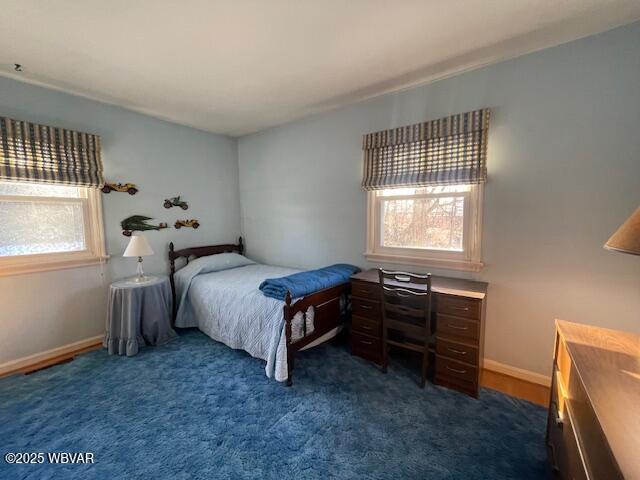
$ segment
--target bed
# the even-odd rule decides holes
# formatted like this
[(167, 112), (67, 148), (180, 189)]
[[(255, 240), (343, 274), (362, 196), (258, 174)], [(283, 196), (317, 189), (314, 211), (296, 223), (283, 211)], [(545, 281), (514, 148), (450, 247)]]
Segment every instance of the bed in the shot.
[(169, 246), (170, 280), (173, 298), (173, 323), (178, 328), (196, 327), (212, 338), (233, 348), (245, 350), (251, 355), (266, 361), (265, 373), (291, 387), (296, 353), (324, 342), (335, 336), (341, 329), (348, 314), (349, 282), (321, 290), (297, 299), (292, 299), (288, 291), (284, 301), (267, 297), (257, 288), (265, 278), (283, 277), (300, 271), (294, 269), (258, 264), (254, 262), (231, 268), (192, 276), (187, 267), (182, 271), (176, 267), (178, 262), (188, 267), (190, 261), (201, 257), (229, 253), (243, 254), (244, 246), (241, 236), (236, 244), (203, 246), (176, 250), (171, 242)]

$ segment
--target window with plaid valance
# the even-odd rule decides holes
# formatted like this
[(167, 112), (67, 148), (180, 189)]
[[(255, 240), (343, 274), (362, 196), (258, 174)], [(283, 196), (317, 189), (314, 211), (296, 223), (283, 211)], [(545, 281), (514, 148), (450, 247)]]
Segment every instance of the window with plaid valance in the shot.
[(104, 184), (100, 137), (96, 135), (12, 119), (0, 116), (0, 180), (11, 181), (63, 184), (90, 187), (98, 187)]
[(368, 134), (363, 136), (364, 166), (362, 188), (366, 190), (376, 190), (401, 187), (415, 187), (482, 183), (486, 181), (487, 138), (490, 112), (488, 108), (412, 125)]

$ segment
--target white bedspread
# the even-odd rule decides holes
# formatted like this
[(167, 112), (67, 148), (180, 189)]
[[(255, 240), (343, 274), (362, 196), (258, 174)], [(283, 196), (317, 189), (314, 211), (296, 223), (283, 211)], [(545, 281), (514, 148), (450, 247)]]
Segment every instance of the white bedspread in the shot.
[[(253, 264), (212, 273), (200, 274), (193, 278), (184, 297), (178, 291), (177, 298), (183, 298), (176, 322), (177, 327), (197, 327), (210, 337), (235, 349), (242, 349), (254, 357), (267, 361), (265, 369), (267, 377), (274, 377), (279, 382), (287, 379), (286, 338), (284, 327), (283, 310), (284, 302), (264, 296), (258, 289), (261, 282), (267, 278), (277, 278), (295, 273), (300, 270), (265, 265)], [(298, 314), (292, 323), (294, 339), (302, 334), (302, 315)], [(313, 310), (307, 311), (307, 334), (313, 330)]]

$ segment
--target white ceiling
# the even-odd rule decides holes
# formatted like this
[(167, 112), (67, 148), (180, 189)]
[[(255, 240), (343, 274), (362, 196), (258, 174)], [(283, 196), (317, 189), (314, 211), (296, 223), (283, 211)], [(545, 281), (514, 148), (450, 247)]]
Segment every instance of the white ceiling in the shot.
[[(236, 136), (253, 132), (334, 107), (571, 40), (640, 19), (640, 0), (182, 0), (0, 0), (0, 74), (74, 93), (208, 131)], [(23, 73), (13, 72), (13, 63), (23, 64)]]

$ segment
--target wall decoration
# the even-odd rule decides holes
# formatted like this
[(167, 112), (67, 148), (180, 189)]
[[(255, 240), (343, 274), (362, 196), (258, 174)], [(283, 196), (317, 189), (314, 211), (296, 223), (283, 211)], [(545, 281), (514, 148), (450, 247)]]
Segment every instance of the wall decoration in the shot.
[(132, 183), (123, 183), (125, 184), (120, 183), (114, 184), (116, 183), (106, 183), (101, 189), (102, 192), (106, 194), (110, 193), (111, 191), (122, 192), (126, 192), (132, 195), (137, 194), (138, 190), (136, 185)]
[(121, 221), (121, 227), (123, 231), (123, 235), (130, 237), (134, 231), (138, 231), (157, 230), (168, 228), (167, 223), (160, 223), (157, 225), (151, 225), (146, 222), (153, 218), (141, 215), (133, 215)]
[(199, 222), (195, 219), (190, 219), (192, 220), (177, 220), (174, 225), (175, 229), (179, 229), (182, 227), (190, 227), (196, 229), (200, 226)]
[(187, 202), (183, 201), (180, 200), (180, 196), (179, 196), (168, 199), (164, 199), (164, 207), (168, 209), (174, 207), (174, 206), (182, 208), (183, 210), (187, 210), (188, 206)]

